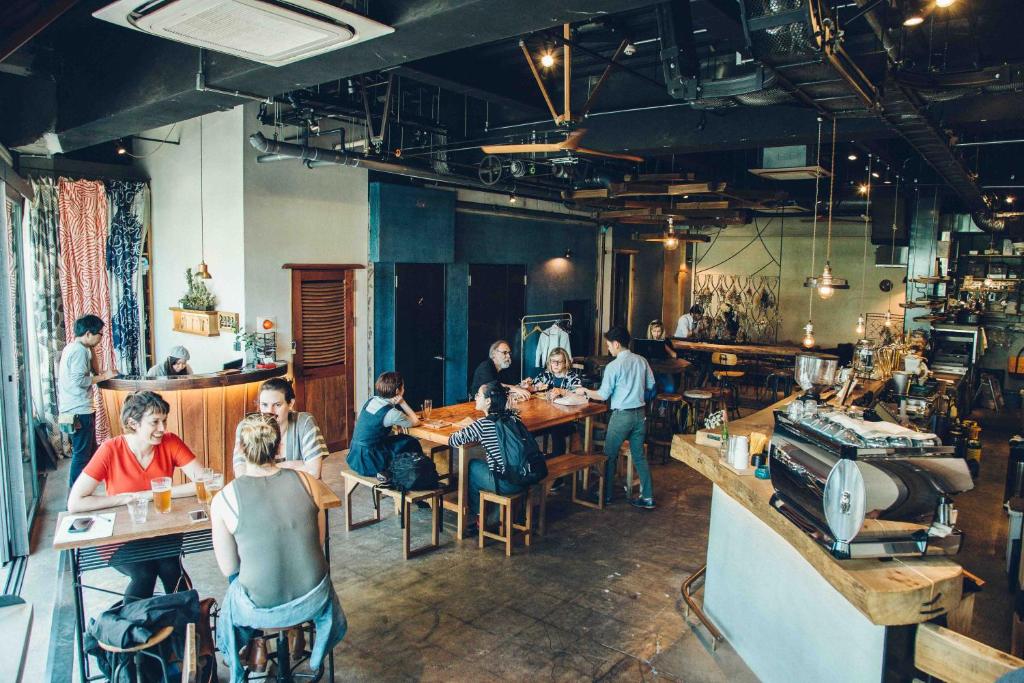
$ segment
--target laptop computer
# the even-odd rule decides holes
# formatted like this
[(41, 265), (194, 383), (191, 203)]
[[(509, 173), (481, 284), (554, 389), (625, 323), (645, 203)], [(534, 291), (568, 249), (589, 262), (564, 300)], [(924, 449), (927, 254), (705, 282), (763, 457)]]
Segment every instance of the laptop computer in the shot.
[(244, 362), (244, 358), (240, 358), (235, 360), (230, 361), (223, 364), (223, 370), (242, 369)]
[(655, 360), (668, 358), (665, 345), (666, 345), (666, 340), (644, 339), (633, 339), (633, 352), (643, 356), (649, 360)]

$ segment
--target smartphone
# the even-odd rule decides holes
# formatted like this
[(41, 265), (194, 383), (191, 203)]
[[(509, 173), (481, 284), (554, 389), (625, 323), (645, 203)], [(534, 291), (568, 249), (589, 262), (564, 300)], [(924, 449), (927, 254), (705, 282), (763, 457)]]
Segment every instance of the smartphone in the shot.
[(205, 510), (196, 510), (188, 512), (191, 522), (196, 523), (200, 522), (207, 521), (209, 518)]
[(92, 517), (76, 518), (70, 525), (68, 529), (68, 533), (83, 533), (89, 530), (96, 520)]

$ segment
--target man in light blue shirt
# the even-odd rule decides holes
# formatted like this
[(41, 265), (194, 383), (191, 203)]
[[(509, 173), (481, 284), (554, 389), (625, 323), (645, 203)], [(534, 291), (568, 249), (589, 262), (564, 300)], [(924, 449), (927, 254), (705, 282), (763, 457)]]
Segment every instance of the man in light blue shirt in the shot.
[(64, 348), (59, 364), (57, 382), (57, 398), (61, 430), (69, 434), (72, 447), (72, 453), (69, 476), (69, 486), (73, 486), (78, 476), (91, 459), (96, 446), (95, 422), (92, 391), (93, 385), (115, 376), (115, 372), (93, 373), (93, 351), (101, 340), (104, 323), (98, 316), (88, 314), (75, 321), (75, 339)]
[(579, 388), (575, 392), (596, 400), (608, 400), (612, 413), (608, 423), (604, 448), (606, 457), (605, 504), (611, 501), (617, 458), (623, 441), (628, 439), (632, 457), (641, 485), (641, 497), (630, 500), (631, 504), (642, 509), (654, 509), (653, 488), (650, 472), (644, 451), (646, 427), (645, 404), (646, 395), (655, 388), (654, 375), (646, 359), (629, 351), (630, 334), (623, 326), (614, 326), (605, 333), (606, 347), (614, 359), (605, 369), (600, 389), (594, 390)]

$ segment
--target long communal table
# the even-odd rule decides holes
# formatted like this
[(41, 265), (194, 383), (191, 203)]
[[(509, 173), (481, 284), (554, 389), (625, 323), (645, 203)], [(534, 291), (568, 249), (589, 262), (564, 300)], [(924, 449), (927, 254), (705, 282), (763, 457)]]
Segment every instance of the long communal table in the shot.
[[(85, 572), (111, 567), (110, 560), (125, 543), (133, 542), (131, 553), (122, 553), (118, 558), (119, 563), (166, 558), (212, 551), (211, 521), (192, 522), (187, 513), (204, 508), (195, 496), (173, 499), (171, 512), (159, 515), (151, 506), (146, 523), (133, 524), (124, 505), (79, 514), (95, 515), (115, 512), (113, 535), (102, 538), (57, 542), (55, 533), (54, 549), (65, 552), (69, 557), (72, 574), (72, 587), (76, 618), (75, 634), (77, 646), (77, 657), (81, 683), (101, 679), (102, 674), (91, 675), (87, 656), (84, 650), (84, 635), (86, 623), (83, 589), (87, 588), (118, 596), (123, 595), (103, 588), (85, 585), (83, 578)], [(340, 484), (339, 467), (325, 465), (322, 478), (330, 491), (323, 498), (326, 516), (329, 509), (341, 507), (341, 500), (336, 493)], [(327, 526), (323, 550), (330, 567), (329, 522)], [(334, 680), (333, 652), (328, 659), (329, 680)], [(60, 530), (63, 519), (72, 513), (62, 512), (58, 515), (56, 529)]]
[(676, 350), (681, 351), (708, 353), (716, 352), (731, 353), (741, 357), (780, 357), (791, 358), (807, 349), (796, 346), (784, 345), (718, 343), (710, 341), (695, 341), (683, 339), (672, 339), (671, 344)]
[[(539, 398), (535, 398), (515, 405), (528, 432), (535, 433), (557, 426), (580, 420), (584, 421), (584, 452), (590, 453), (592, 440), (592, 417), (607, 412), (607, 404), (595, 402), (574, 406), (564, 406)], [(434, 409), (429, 420), (445, 423), (441, 426), (431, 427), (422, 425), (408, 429), (409, 435), (440, 445), (447, 445), (449, 437), (463, 427), (461, 421), (474, 420), (482, 416), (472, 401)], [(468, 444), (457, 448), (457, 493), (447, 495), (444, 500), (445, 509), (454, 511), (456, 515), (456, 538), (462, 540), (465, 531), (468, 508), (468, 468), (470, 459), (483, 455), (480, 451), (474, 449), (475, 444)]]

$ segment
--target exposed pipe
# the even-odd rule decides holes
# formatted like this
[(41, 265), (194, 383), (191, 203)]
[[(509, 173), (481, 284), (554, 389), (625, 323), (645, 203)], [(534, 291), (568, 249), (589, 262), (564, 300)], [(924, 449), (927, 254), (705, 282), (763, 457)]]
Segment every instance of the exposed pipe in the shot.
[(504, 184), (490, 186), (469, 178), (444, 175), (414, 167), (364, 158), (337, 151), (268, 140), (260, 131), (249, 136), (249, 142), (257, 150), (264, 153), (256, 159), (259, 164), (289, 159), (301, 159), (311, 168), (327, 165), (337, 165), (361, 168), (378, 172), (404, 176), (442, 184), (494, 192), (514, 193), (519, 196), (561, 202), (561, 195), (553, 191), (546, 191), (535, 188), (509, 186)]
[(963, 147), (972, 147), (993, 145), (1012, 144), (1020, 144), (1024, 143), (1024, 139), (1009, 139), (1007, 140), (995, 140), (971, 142), (958, 142), (954, 144), (954, 146)]
[(495, 216), (528, 220), (540, 220), (548, 222), (553, 222), (585, 225), (595, 227), (602, 225), (599, 221), (583, 216), (577, 216), (547, 211), (522, 209), (472, 202), (456, 201), (456, 211), (462, 213)]

